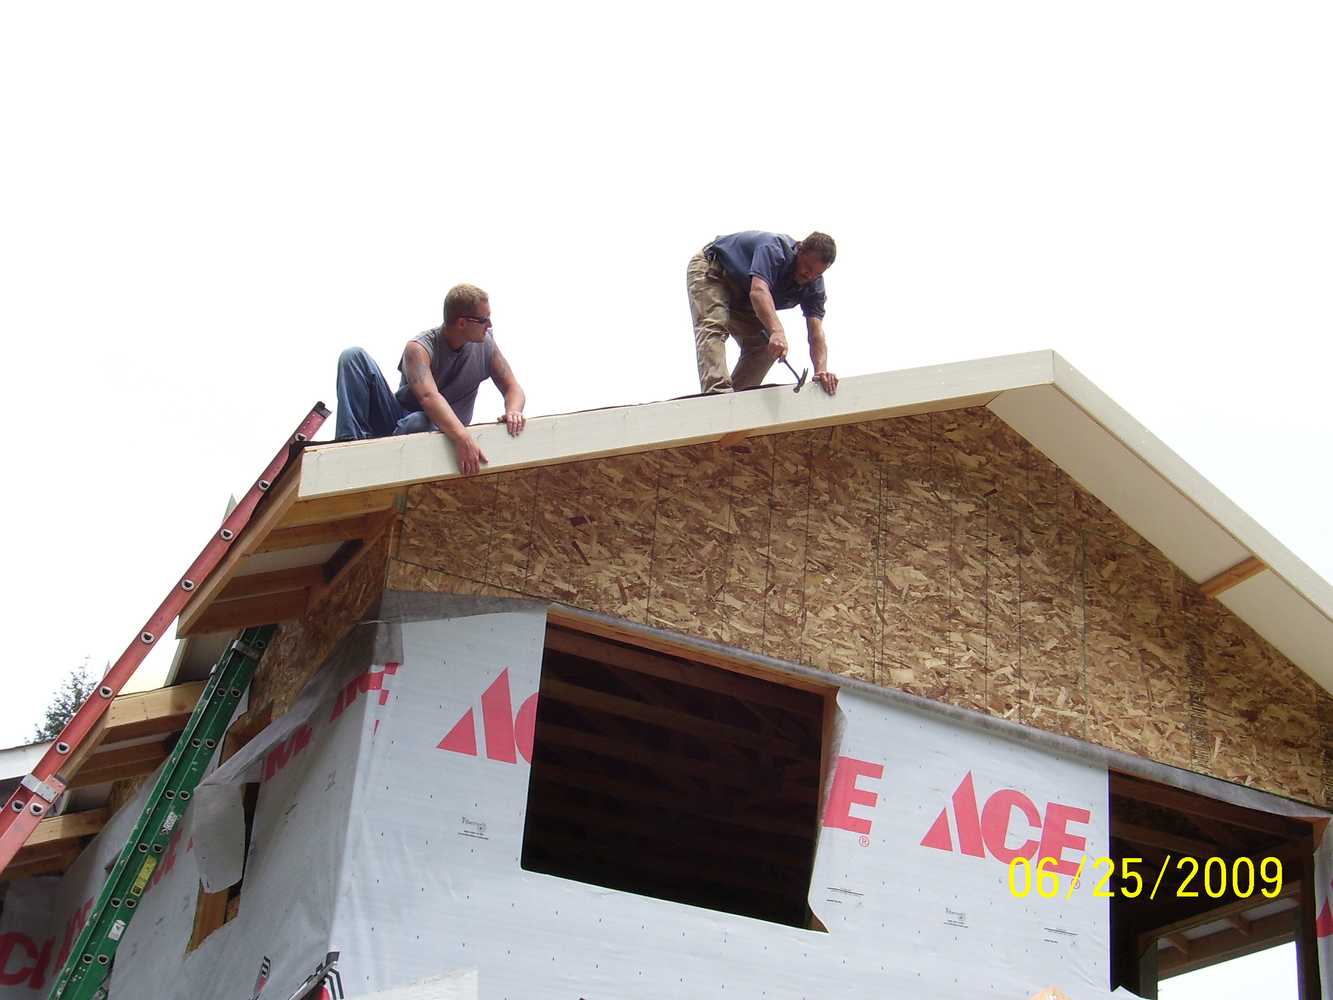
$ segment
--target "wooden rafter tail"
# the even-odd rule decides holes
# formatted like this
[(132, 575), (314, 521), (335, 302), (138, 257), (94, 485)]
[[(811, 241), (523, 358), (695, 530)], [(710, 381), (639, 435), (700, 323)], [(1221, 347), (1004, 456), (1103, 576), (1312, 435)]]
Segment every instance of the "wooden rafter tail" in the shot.
[(1204, 596), (1214, 597), (1267, 570), (1268, 566), (1256, 557), (1251, 556), (1199, 585)]

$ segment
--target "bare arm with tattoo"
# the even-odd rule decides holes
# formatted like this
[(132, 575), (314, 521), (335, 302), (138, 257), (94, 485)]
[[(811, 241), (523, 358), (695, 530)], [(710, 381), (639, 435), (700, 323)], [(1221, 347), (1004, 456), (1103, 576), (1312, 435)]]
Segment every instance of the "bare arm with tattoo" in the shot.
[(489, 461), (454, 413), (452, 408), (439, 392), (430, 368), (430, 359), (424, 347), (413, 341), (408, 343), (403, 355), (403, 369), (406, 380), (422, 409), (433, 423), (453, 444), (461, 470), (464, 475), (472, 475), (479, 471), (480, 465)]
[(526, 401), (525, 393), (519, 384), (509, 364), (495, 343), (493, 350), (490, 375), (496, 386), (503, 395), (505, 412), (499, 419), (506, 423), (510, 436), (516, 436), (521, 433), (525, 425), (524, 409)]

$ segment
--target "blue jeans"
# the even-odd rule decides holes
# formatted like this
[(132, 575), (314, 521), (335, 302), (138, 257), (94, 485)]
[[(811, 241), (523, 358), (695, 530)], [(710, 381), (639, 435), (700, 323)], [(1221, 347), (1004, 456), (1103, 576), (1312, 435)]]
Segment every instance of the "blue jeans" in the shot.
[(335, 439), (339, 441), (372, 438), (433, 430), (434, 425), (423, 411), (409, 412), (400, 405), (377, 364), (363, 348), (353, 347), (342, 352), (338, 360), (336, 386), (338, 400)]

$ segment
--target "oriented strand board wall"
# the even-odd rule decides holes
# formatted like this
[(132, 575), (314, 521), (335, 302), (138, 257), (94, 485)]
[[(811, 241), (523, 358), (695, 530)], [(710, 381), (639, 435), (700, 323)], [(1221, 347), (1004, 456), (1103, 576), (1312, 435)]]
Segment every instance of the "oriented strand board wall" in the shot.
[(250, 690), (250, 705), (260, 709), (271, 701), (274, 719), (290, 707), (305, 685), (334, 647), (382, 593), (390, 544), (390, 532), (385, 532), (330, 591), (300, 620), (281, 625), (274, 641), (262, 659)]
[(1333, 699), (1223, 607), (1203, 597), (1163, 556), (987, 410), (979, 408), (751, 439), (731, 450), (705, 445), (413, 487), (389, 571), (393, 589), (536, 596), (688, 633), (889, 686), (1332, 807)]

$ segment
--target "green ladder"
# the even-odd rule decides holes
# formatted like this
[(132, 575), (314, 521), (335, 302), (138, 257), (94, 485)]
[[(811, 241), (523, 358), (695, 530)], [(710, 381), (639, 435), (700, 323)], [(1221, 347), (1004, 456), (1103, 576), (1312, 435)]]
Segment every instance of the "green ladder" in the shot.
[(143, 811), (111, 871), (96, 904), (56, 980), (48, 1000), (103, 1000), (108, 995), (105, 987), (119, 943), (154, 872), (241, 699), (252, 680), (260, 657), (277, 628), (274, 624), (247, 628), (229, 647), (216, 664), (190, 718), (155, 785)]

